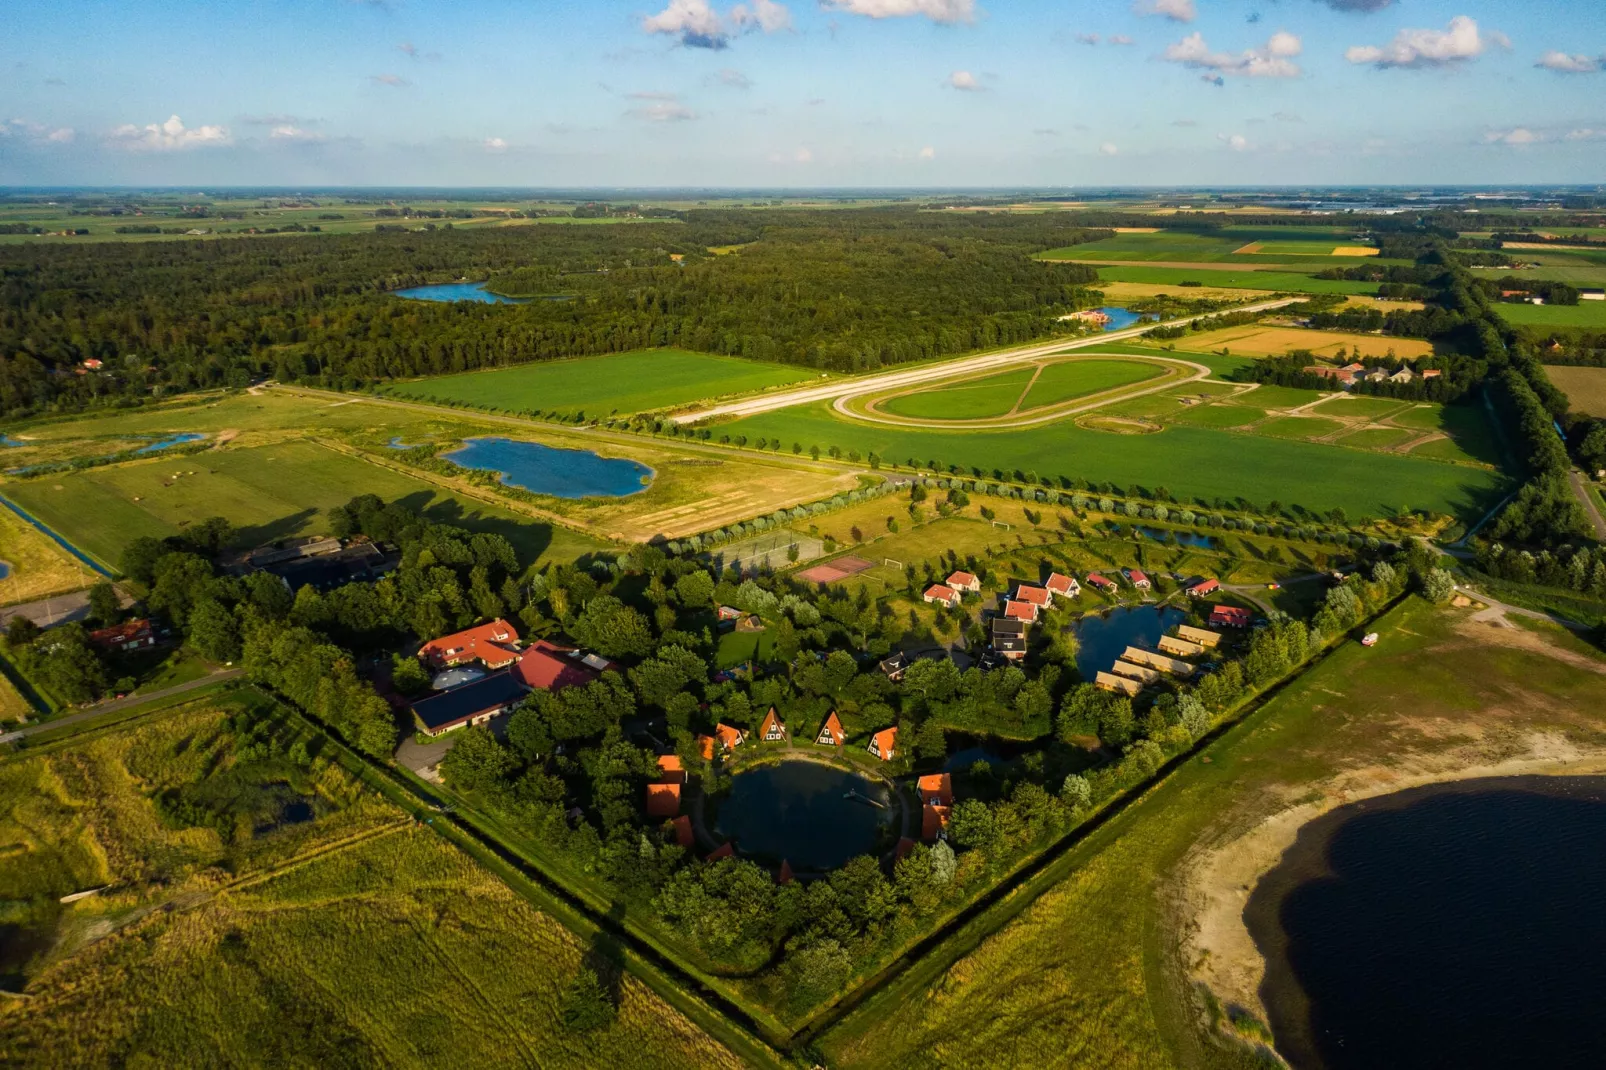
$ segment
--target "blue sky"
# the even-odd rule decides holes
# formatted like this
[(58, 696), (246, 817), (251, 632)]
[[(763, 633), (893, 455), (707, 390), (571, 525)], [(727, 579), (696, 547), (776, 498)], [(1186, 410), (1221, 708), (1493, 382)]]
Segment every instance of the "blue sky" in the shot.
[(170, 0), (59, 0), (8, 6), (0, 57), (0, 184), (333, 184), (710, 186), (1496, 183), (1606, 182), (1606, 4), (1599, 0), (847, 0), (456, 0), (241, 0), (227, 5)]

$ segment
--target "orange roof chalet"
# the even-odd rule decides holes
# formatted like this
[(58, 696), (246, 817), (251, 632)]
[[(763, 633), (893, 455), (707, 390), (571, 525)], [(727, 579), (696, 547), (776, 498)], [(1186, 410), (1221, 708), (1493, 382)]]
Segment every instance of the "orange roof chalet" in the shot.
[(1004, 615), (1007, 618), (1031, 622), (1035, 622), (1038, 617), (1038, 606), (1029, 603), (1011, 600), (1006, 603)]
[(694, 843), (694, 835), (692, 826), (689, 816), (682, 815), (674, 818), (673, 827), (677, 845), (683, 848), (690, 848)]
[(672, 818), (680, 812), (680, 783), (649, 783), (646, 788), (646, 803), (647, 815), (651, 818)]
[(746, 738), (746, 733), (739, 729), (722, 723), (716, 725), (715, 734), (720, 746), (726, 751), (730, 751), (744, 742)]
[(686, 773), (678, 756), (672, 754), (659, 756), (657, 762), (660, 769), (659, 783), (685, 784), (686, 780)]
[(1045, 587), (1055, 595), (1063, 595), (1074, 598), (1079, 592), (1079, 585), (1075, 578), (1057, 573), (1051, 573), (1045, 583)]
[(927, 604), (938, 602), (951, 607), (961, 599), (959, 593), (949, 586), (942, 584), (933, 584), (924, 591), (923, 599)]
[(517, 631), (506, 620), (499, 618), (486, 624), (432, 640), (421, 647), (417, 656), (437, 668), (444, 668), (476, 660), (483, 661), (488, 668), (500, 668), (517, 660), (517, 654), (513, 647), (520, 640)]
[(978, 577), (966, 571), (955, 571), (946, 578), (946, 585), (956, 590), (974, 592), (980, 590), (980, 582)]
[(923, 804), (947, 807), (952, 805), (953, 800), (952, 779), (949, 773), (920, 776), (917, 783), (918, 793)]
[(872, 737), (868, 748), (871, 753), (884, 761), (891, 761), (895, 755), (897, 728), (891, 727), (875, 733)]
[(712, 862), (734, 856), (734, 849), (732, 843), (727, 841), (708, 855), (706, 861)]
[(947, 828), (950, 814), (950, 808), (945, 806), (925, 805), (922, 809), (922, 838), (929, 841), (937, 838)]
[(845, 732), (834, 710), (829, 714), (816, 739), (816, 744), (839, 746), (845, 741)]
[(784, 741), (786, 737), (786, 728), (778, 716), (775, 707), (771, 706), (761, 725), (759, 732), (761, 740), (768, 742)]

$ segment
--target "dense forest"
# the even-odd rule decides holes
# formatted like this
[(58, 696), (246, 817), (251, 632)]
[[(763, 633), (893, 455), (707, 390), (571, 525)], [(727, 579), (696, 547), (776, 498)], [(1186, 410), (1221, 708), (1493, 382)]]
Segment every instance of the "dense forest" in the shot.
[[(1030, 253), (1105, 236), (1062, 215), (967, 214), (875, 209), (847, 212), (690, 212), (684, 222), (430, 230), (306, 238), (0, 248), (0, 411), (9, 416), (75, 409), (271, 377), (345, 387), (386, 379), (663, 345), (846, 371), (1028, 341), (1065, 329), (1055, 317), (1087, 303), (1094, 268), (1036, 262)], [(391, 290), (464, 277), (488, 281), (500, 293), (554, 297), (520, 305), (440, 304), (396, 299)]]

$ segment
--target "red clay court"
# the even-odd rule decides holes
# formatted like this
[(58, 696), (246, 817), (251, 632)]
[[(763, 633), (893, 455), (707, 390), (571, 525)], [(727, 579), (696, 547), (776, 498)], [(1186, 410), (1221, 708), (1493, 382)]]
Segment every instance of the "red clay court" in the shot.
[(850, 555), (813, 566), (797, 574), (797, 578), (812, 583), (828, 583), (838, 581), (873, 567), (872, 562)]

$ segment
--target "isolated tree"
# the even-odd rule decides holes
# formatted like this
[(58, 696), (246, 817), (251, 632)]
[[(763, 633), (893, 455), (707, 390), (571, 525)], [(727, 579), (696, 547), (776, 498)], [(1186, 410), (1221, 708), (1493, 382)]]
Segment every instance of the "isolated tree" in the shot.
[(114, 585), (108, 581), (100, 581), (91, 588), (89, 595), (90, 617), (103, 626), (108, 626), (116, 623), (121, 615), (120, 598)]

